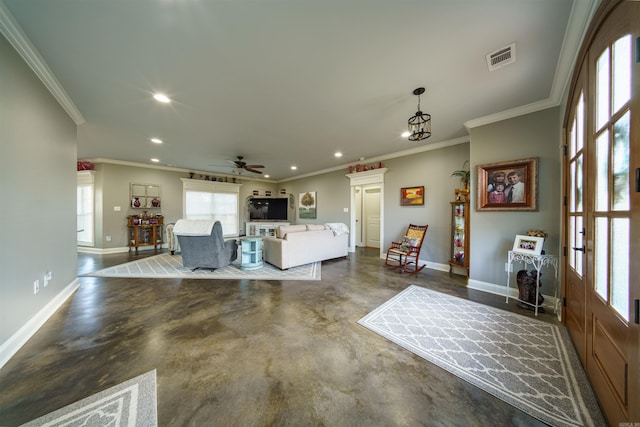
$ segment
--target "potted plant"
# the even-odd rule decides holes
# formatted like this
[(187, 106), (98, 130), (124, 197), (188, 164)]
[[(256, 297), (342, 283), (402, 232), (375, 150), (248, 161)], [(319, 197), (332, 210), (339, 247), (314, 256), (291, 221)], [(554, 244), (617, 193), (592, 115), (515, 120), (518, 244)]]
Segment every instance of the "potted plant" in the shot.
[(463, 164), (463, 165), (462, 169), (452, 172), (451, 176), (456, 176), (460, 178), (460, 182), (463, 184), (464, 190), (467, 190), (469, 185), (471, 174), (471, 173), (468, 167), (469, 162), (467, 159)]

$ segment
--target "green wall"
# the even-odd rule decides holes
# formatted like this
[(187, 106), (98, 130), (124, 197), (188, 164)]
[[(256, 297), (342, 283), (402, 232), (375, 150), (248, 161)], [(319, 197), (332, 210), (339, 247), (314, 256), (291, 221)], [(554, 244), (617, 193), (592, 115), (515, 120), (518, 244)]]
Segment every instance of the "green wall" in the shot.
[[(539, 157), (538, 182), (538, 212), (518, 212), (504, 211), (492, 212), (472, 210), (471, 223), (471, 278), (477, 281), (506, 286), (505, 264), (508, 252), (513, 246), (515, 235), (522, 234), (533, 228), (545, 230), (548, 234), (544, 247), (546, 253), (556, 255), (560, 254), (561, 194), (561, 124), (559, 107), (546, 110), (471, 129), (471, 163), (474, 168), (478, 165), (535, 157)], [(472, 188), (475, 188), (476, 177), (474, 172), (472, 176)], [(472, 201), (475, 207), (476, 198), (474, 193)], [(543, 288), (544, 293), (548, 292), (548, 288)]]
[[(77, 270), (76, 243), (76, 125), (4, 37), (0, 37), (0, 223), (2, 229), (2, 243), (0, 247), (0, 367), (6, 342), (15, 334), (51, 302), (61, 291), (74, 282)], [(49, 271), (54, 274), (46, 289), (43, 285), (44, 274)], [(40, 280), (40, 291), (34, 295), (33, 282)]]

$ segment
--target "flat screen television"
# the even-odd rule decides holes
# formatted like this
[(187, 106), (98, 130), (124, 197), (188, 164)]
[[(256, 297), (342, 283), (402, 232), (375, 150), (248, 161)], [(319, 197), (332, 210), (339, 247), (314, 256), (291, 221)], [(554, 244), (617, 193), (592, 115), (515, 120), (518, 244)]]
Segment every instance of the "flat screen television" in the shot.
[(249, 217), (251, 221), (267, 220), (278, 221), (288, 221), (288, 198), (252, 198), (249, 202)]

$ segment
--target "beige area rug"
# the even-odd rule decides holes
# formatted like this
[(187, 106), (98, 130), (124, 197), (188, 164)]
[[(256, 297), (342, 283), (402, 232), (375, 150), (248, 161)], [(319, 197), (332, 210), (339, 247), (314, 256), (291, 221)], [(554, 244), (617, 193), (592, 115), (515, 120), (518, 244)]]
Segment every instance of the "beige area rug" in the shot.
[(108, 389), (62, 408), (51, 413), (22, 425), (26, 427), (60, 427), (64, 426), (107, 427), (157, 427), (157, 404), (156, 371), (153, 370)]
[(196, 279), (238, 279), (261, 280), (321, 280), (321, 263), (319, 262), (294, 267), (284, 271), (265, 262), (263, 268), (252, 270), (242, 270), (238, 261), (226, 267), (213, 270), (201, 269), (193, 271), (182, 266), (182, 258), (179, 254), (173, 255), (166, 253), (107, 268), (83, 275), (86, 276), (105, 277), (142, 278), (173, 278)]
[(538, 320), (416, 286), (412, 285), (361, 319), (358, 323), (423, 358), (551, 426), (606, 426), (585, 373), (578, 359), (565, 327), (549, 324)]

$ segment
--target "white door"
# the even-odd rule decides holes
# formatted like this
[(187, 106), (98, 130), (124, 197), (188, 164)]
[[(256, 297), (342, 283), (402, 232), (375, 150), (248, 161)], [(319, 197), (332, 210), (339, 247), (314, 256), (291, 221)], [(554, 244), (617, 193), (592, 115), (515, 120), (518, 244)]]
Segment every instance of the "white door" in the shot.
[(363, 235), (363, 215), (362, 202), (363, 204), (362, 195), (362, 190), (360, 186), (355, 189), (355, 244), (359, 247), (364, 246)]
[(380, 210), (381, 190), (378, 186), (377, 188), (364, 188), (364, 216), (366, 240), (366, 247), (380, 248), (380, 229), (381, 221)]

